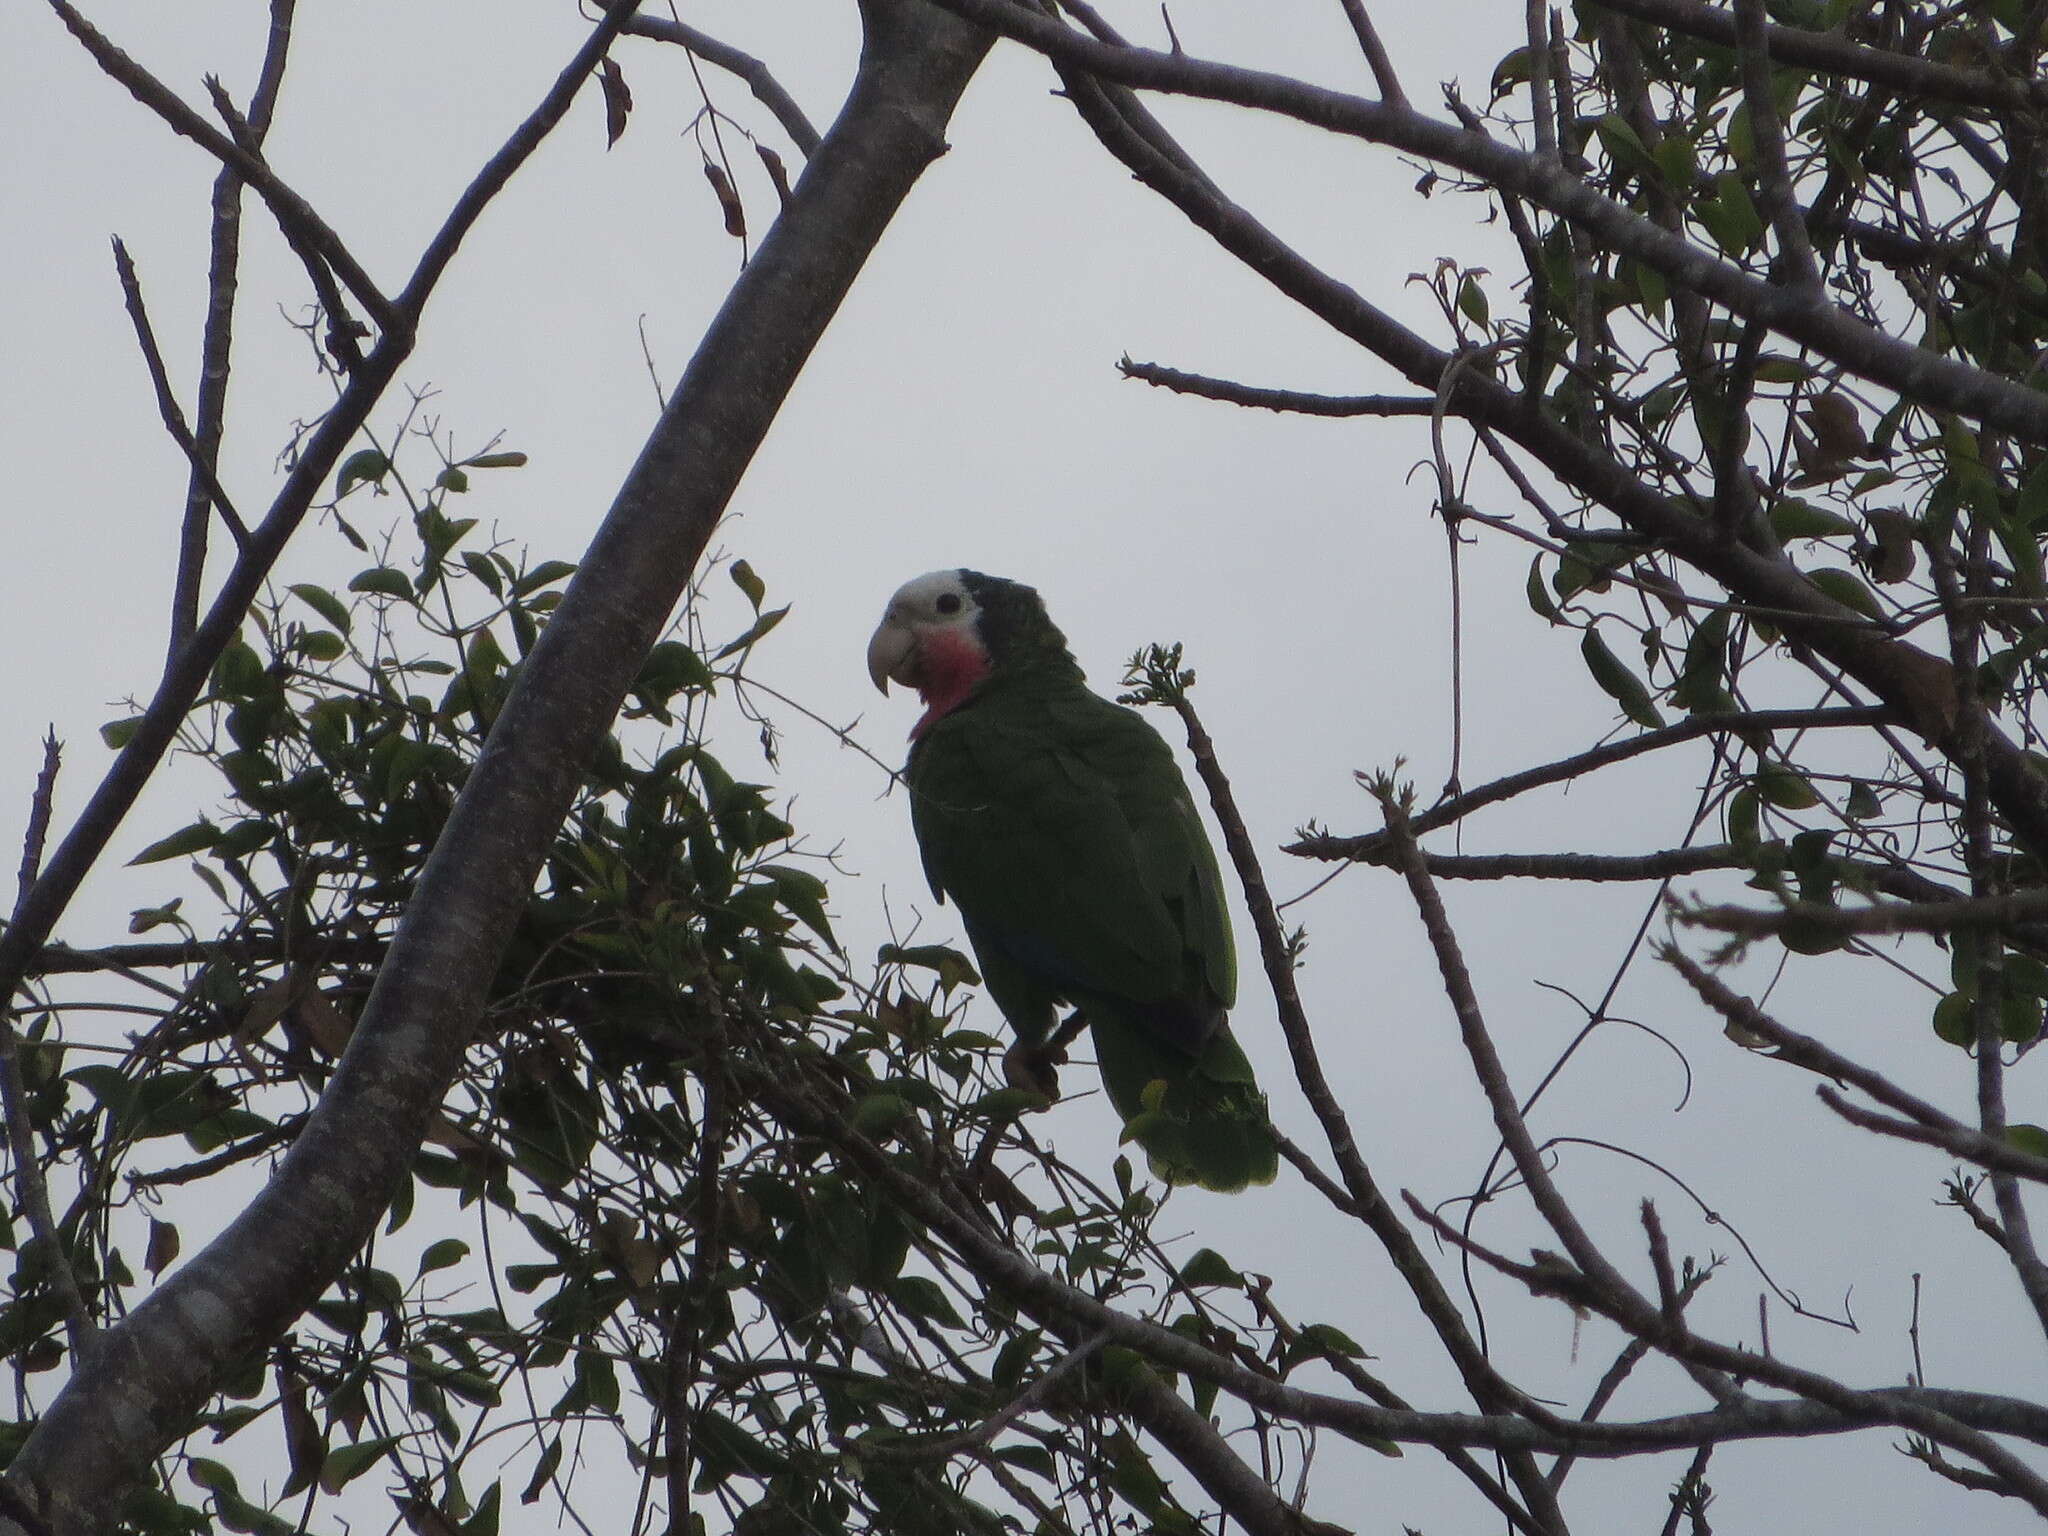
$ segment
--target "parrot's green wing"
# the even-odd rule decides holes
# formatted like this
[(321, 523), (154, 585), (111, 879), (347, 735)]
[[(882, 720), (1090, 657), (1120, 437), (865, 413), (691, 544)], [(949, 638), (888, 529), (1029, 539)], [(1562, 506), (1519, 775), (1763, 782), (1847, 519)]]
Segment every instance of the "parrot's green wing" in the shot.
[(1080, 688), (993, 698), (938, 721), (913, 753), (908, 774), (916, 831), (932, 887), (957, 903), (972, 928), (1030, 969), (1075, 992), (1110, 993), (1142, 1005), (1185, 999), (1227, 1009), (1235, 997), (1234, 953), (1219, 871), (1171, 751), (1143, 717)]
[(1261, 1094), (1222, 1015), (1235, 1000), (1235, 956), (1220, 871), (1195, 807), (1166, 743), (1141, 716), (1078, 687), (1005, 689), (936, 721), (912, 753), (908, 774), (914, 823), (932, 887), (958, 904), (993, 997), (1027, 1045), (1046, 1036), (1059, 998), (1082, 1008), (1093, 1030), (1106, 1090), (1162, 1177), (1227, 1190), (1270, 1181), (1278, 1162)]

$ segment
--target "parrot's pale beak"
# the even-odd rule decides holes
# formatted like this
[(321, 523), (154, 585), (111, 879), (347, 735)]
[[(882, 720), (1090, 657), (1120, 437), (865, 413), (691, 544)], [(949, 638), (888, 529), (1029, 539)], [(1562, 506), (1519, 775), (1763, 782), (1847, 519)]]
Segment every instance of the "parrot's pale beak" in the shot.
[(867, 663), (869, 674), (876, 687), (886, 695), (891, 680), (908, 687), (915, 687), (913, 665), (916, 653), (916, 638), (910, 629), (899, 623), (893, 616), (884, 619), (870, 640), (867, 653)]

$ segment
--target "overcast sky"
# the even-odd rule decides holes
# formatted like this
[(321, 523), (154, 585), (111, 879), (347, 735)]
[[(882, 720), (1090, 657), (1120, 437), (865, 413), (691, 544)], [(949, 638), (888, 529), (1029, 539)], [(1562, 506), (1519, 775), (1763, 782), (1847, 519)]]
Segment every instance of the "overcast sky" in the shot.
[[(750, 561), (793, 615), (758, 656), (758, 673), (895, 761), (916, 705), (871, 693), (861, 654), (888, 593), (921, 570), (963, 564), (1037, 584), (1097, 685), (1113, 692), (1123, 659), (1148, 640), (1185, 640), (1202, 710), (1280, 891), (1291, 896), (1323, 873), (1276, 852), (1302, 821), (1365, 831), (1376, 819), (1350, 774), (1404, 759), (1427, 797), (1448, 769), (1446, 558), (1414, 423), (1300, 421), (1173, 397), (1117, 377), (1120, 354), (1262, 383), (1346, 392), (1399, 382), (1221, 256), (1094, 145), (1036, 58), (1002, 47), (970, 90), (950, 138), (821, 347), (737, 498), (719, 546)], [(129, 241), (184, 398), (195, 373), (211, 165), (100, 77), (50, 14), (20, 7), (0, 55), (0, 197), (12, 234), (0, 249), (0, 446), (12, 579), (0, 626), (12, 686), (0, 738), (0, 847), (12, 846), (47, 722), (69, 743), (60, 813), (74, 811), (107, 757), (94, 732), (159, 664), (184, 472), (156, 417), (113, 279), (107, 236)], [(739, 262), (683, 132), (699, 104), (679, 54), (629, 38), (616, 51), (639, 102), (626, 138), (608, 154), (593, 94), (482, 223), (436, 302), (404, 382), (437, 390), (440, 420), (470, 450), (500, 431), (531, 467), (478, 480), (470, 508), (542, 558), (575, 558), (658, 411), (640, 328), (663, 385), (673, 383)], [(1933, 1204), (1945, 1165), (1842, 1128), (1812, 1102), (1810, 1079), (1737, 1052), (1704, 1012), (1644, 965), (1620, 1005), (1681, 1043), (1697, 1075), (1690, 1103), (1666, 1049), (1621, 1027), (1599, 1035), (1555, 1090), (1536, 1128), (1614, 1141), (1659, 1159), (1743, 1230), (1781, 1282), (1830, 1312), (1851, 1292), (1860, 1335), (1774, 1316), (1776, 1350), (1873, 1385), (1907, 1371), (1910, 1274), (1925, 1275), (1922, 1347), (1932, 1383), (2039, 1393), (2042, 1343), (1977, 1235)], [(583, 29), (570, 6), (525, 0), (305, 4), (270, 159), (392, 286), (460, 186), (550, 81)], [(1413, 913), (1393, 876), (1357, 871), (1291, 912), (1311, 934), (1303, 988), (1329, 1066), (1381, 1182), (1437, 1201), (1469, 1190), (1493, 1143)], [(1497, 311), (1513, 264), (1476, 200), (1413, 195), (1418, 170), (1390, 155), (1214, 108), (1162, 109), (1225, 187), (1346, 280), (1434, 336), (1433, 306), (1406, 278), (1445, 255), (1492, 268)], [(1286, 1178), (1265, 1195), (1176, 1198), (1180, 1226), (1242, 1265), (1275, 1273), (1292, 1316), (1336, 1322), (1383, 1358), (1379, 1370), (1422, 1406), (1455, 1406), (1446, 1370), (1375, 1246)], [(1503, 1051), (1526, 1088), (1578, 1027), (1578, 1013), (1539, 980), (1598, 997), (1652, 893), (1634, 886), (1584, 894), (1519, 882), (1446, 893)], [(1522, 549), (1485, 543), (1466, 552), (1466, 784), (1586, 747), (1614, 723), (1566, 631), (1550, 631), (1522, 601)], [(2033, 1521), (1991, 1497), (1959, 1495), (1895, 1453), (1886, 1434), (1717, 1453), (1718, 1530), (2019, 1530)], [(921, 914), (925, 939), (958, 935), (919, 877), (904, 802), (869, 763), (791, 714), (776, 787), (820, 844), (844, 844), (834, 918), (856, 956)], [(307, 296), (279, 242), (252, 213), (228, 479), (241, 504), (263, 504), (291, 421), (319, 410), (324, 390), (285, 319)], [(1947, 1105), (1968, 1104), (1967, 1062), (1928, 1034), (1928, 997), (1872, 965), (1800, 961), (1772, 996), (1780, 1017), (1880, 1061)], [(1682, 838), (1699, 760), (1661, 759), (1472, 823), (1464, 851), (1653, 850)], [(1180, 0), (1173, 19), (1188, 51), (1371, 88), (1334, 0)], [(263, 37), (258, 4), (96, 0), (89, 13), (190, 100), (211, 71), (246, 101)], [(764, 57), (822, 127), (844, 93), (858, 39), (850, 0), (724, 1), (682, 15)], [(1457, 77), (1477, 100), (1521, 23), (1505, 0), (1376, 7), (1413, 97)], [(1394, 1464), (1366, 1457), (1353, 1495), (1327, 1477), (1311, 1510), (1363, 1531), (1484, 1529), (1473, 1500), (1424, 1452)], [(1576, 1410), (1620, 1344), (1613, 1331), (1483, 1285), (1503, 1359)], [(1635, 1274), (1634, 1201), (1655, 1194), (1682, 1251), (1729, 1250), (1676, 1190), (1619, 1159), (1574, 1149), (1563, 1178)], [(1583, 1531), (1653, 1531), (1681, 1459), (1575, 1471)], [(128, 911), (183, 889), (175, 865), (99, 875), (60, 933), (78, 944), (117, 934)], [(1237, 1018), (1286, 1129), (1313, 1142), (1266, 1000), (1250, 985)], [(124, 834), (119, 858), (192, 818), (214, 792), (189, 771), (153, 791)], [(1114, 1117), (1093, 1097), (1047, 1121), (1071, 1159), (1107, 1165)], [(1738, 1261), (1699, 1310), (1725, 1336), (1753, 1343), (1757, 1276)], [(363, 562), (330, 532), (309, 526), (289, 559), (292, 575), (341, 585)], [(706, 71), (715, 101), (797, 164), (796, 152), (735, 81)], [(1161, 42), (1156, 6), (1105, 6), (1137, 39)], [(1507, 1208), (1481, 1234), (1509, 1249), (1541, 1238)], [(1616, 1408), (1635, 1415), (1695, 1401), (1647, 1386)], [(2013, 1117), (2048, 1120), (2022, 1072)], [(774, 200), (758, 176), (744, 187), (757, 226)], [(712, 631), (741, 621), (721, 580)]]

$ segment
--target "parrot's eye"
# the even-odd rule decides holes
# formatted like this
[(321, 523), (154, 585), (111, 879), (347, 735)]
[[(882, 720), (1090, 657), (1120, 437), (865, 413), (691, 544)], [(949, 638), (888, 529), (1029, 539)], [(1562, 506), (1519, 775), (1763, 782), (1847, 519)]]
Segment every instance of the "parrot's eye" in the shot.
[(962, 599), (959, 594), (949, 592), (941, 595), (935, 600), (935, 610), (942, 615), (952, 615), (958, 613), (962, 606)]

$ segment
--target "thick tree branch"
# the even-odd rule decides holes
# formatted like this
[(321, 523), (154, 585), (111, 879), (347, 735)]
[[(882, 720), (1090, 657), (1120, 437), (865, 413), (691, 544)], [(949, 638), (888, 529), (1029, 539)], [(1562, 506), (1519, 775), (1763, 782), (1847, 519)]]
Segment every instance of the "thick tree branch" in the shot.
[[(331, 1280), (369, 1231), (401, 1179), (455, 1072), (501, 951), (578, 782), (650, 644), (660, 635), (734, 487), (808, 355), (905, 195), (938, 152), (951, 107), (988, 46), (984, 34), (901, 0), (868, 0), (869, 45), (846, 109), (706, 336), (562, 602), (527, 659), (423, 875), (365, 1011), (318, 1108), (266, 1186), (219, 1238), (184, 1264), (103, 1340), (52, 1404), (8, 1472), (11, 1484), (52, 1524), (68, 1531), (92, 1529), (205, 1400), (225, 1369), (278, 1334)], [(422, 300), (486, 195), (518, 162), (509, 145), (459, 204), (399, 302), (409, 310)], [(619, 5), (548, 98), (574, 94), (629, 6)], [(44, 935), (15, 926), (10, 975)], [(243, 591), (230, 612), (231, 633), (250, 597)]]

